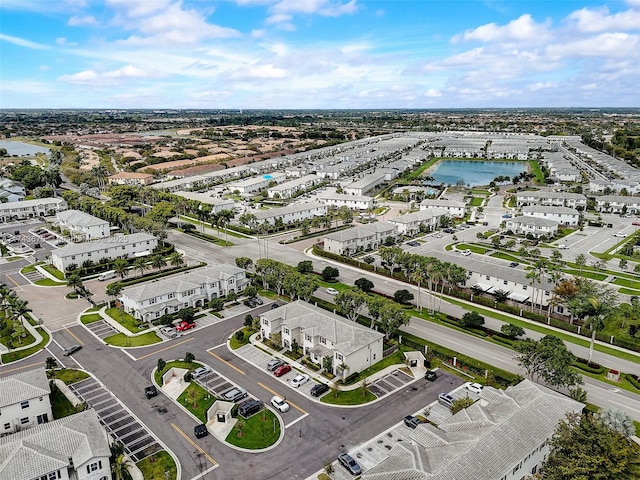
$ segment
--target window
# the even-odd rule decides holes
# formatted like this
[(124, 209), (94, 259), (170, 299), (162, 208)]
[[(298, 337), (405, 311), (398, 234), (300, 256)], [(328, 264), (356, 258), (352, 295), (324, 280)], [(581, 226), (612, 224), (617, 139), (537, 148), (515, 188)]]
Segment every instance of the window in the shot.
[(155, 304), (156, 302), (156, 298), (151, 298), (150, 300), (149, 298), (149, 303), (151, 304)]
[(488, 275), (486, 275), (486, 280), (490, 280), (490, 276)]
[(289, 329), (286, 327), (283, 328), (283, 333), (288, 335), (289, 333)]
[(341, 354), (337, 353), (336, 356), (337, 360), (341, 361), (343, 360), (343, 356)]
[(508, 281), (506, 280), (504, 280), (503, 283), (504, 285), (508, 285)]
[(102, 468), (102, 464), (101, 460), (97, 462), (95, 462), (87, 466), (87, 473), (90, 473)]
[(22, 401), (20, 405), (21, 405), (21, 409), (24, 409), (29, 408), (29, 401)]
[(269, 323), (267, 319), (263, 319), (263, 325), (268, 325)]
[(168, 295), (168, 299), (171, 299), (175, 297), (175, 293), (169, 293)]
[(23, 425), (29, 423), (29, 418), (27, 417), (25, 417), (20, 419), (20, 423)]
[(7, 430), (9, 430), (11, 428), (11, 424), (9, 423), (5, 423), (4, 425), (4, 429)]
[(527, 290), (527, 286), (525, 285), (523, 285), (522, 289), (525, 290)]

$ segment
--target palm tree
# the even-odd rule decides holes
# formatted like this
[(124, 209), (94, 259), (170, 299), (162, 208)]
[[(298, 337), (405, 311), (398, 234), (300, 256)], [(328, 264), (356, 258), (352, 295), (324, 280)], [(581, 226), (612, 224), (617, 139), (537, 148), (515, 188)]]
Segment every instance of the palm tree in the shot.
[(160, 254), (156, 254), (151, 257), (151, 262), (150, 262), (152, 267), (161, 270), (168, 265), (164, 258)]
[(139, 258), (134, 261), (133, 266), (134, 270), (139, 272), (140, 276), (142, 276), (146, 270), (147, 270), (148, 266), (146, 259), (143, 258)]
[(112, 472), (114, 475), (114, 480), (124, 480), (128, 471), (131, 466), (131, 462), (122, 454), (119, 454), (115, 459), (112, 466)]
[(169, 264), (175, 267), (178, 267), (184, 264), (184, 260), (181, 253), (175, 251), (169, 256), (168, 261), (169, 259)]
[(127, 260), (123, 258), (119, 258), (117, 259), (116, 259), (113, 265), (114, 269), (118, 275), (120, 275), (121, 279), (123, 280), (128, 274), (128, 270), (129, 264)]
[(16, 322), (22, 326), (21, 336), (25, 336), (24, 325), (24, 317), (27, 313), (32, 311), (28, 306), (28, 302), (17, 297), (11, 297), (9, 307), (10, 315), (15, 325)]
[(79, 274), (75, 273), (73, 273), (67, 277), (67, 283), (66, 285), (71, 288), (73, 288), (75, 293), (78, 293), (79, 288), (81, 288), (83, 284), (82, 279)]
[(217, 214), (218, 218), (218, 224), (222, 226), (225, 230), (225, 243), (228, 244), (228, 233), (227, 226), (235, 216), (235, 212), (231, 210), (222, 210)]
[(426, 273), (422, 267), (422, 266), (418, 265), (415, 269), (410, 275), (410, 280), (416, 283), (418, 290), (418, 295), (417, 304), (419, 308), (421, 314), (423, 309), (421, 301), (421, 288), (422, 284), (426, 277)]
[(605, 325), (605, 319), (614, 306), (610, 304), (604, 298), (600, 298), (596, 295), (587, 298), (588, 306), (587, 305), (588, 319), (585, 323), (585, 325), (592, 329), (589, 352), (588, 361), (590, 363), (592, 358), (594, 347), (596, 334), (598, 330), (602, 330)]

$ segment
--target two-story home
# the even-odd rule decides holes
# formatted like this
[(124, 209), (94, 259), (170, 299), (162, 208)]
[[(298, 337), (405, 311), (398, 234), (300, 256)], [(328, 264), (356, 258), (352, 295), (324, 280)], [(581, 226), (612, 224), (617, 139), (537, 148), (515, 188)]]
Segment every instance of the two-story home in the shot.
[(53, 420), (52, 408), (49, 396), (51, 392), (48, 379), (44, 367), (14, 374), (0, 379), (0, 435), (8, 434), (35, 426)]
[(318, 202), (301, 202), (282, 207), (263, 210), (251, 211), (255, 216), (259, 226), (265, 222), (271, 225), (275, 225), (276, 219), (280, 218), (285, 226), (290, 223), (298, 222), (320, 216), (326, 215), (328, 210), (327, 206)]
[(617, 214), (622, 213), (637, 214), (640, 210), (640, 200), (636, 197), (608, 195), (604, 196), (596, 197), (596, 211), (603, 213), (612, 213)]
[(335, 193), (335, 189), (333, 189), (318, 193), (315, 197), (318, 201), (326, 205), (335, 205), (338, 207), (346, 206), (348, 208), (356, 210), (368, 210), (374, 208), (374, 201), (373, 197), (367, 196), (361, 196)]
[(42, 217), (55, 215), (58, 212), (66, 210), (68, 207), (66, 201), (60, 198), (53, 198), (49, 197), (47, 198), (35, 199), (9, 203), (0, 203), (0, 223), (16, 220), (22, 220), (32, 218)]
[(326, 251), (340, 255), (350, 255), (363, 250), (374, 250), (380, 247), (389, 237), (395, 242), (401, 235), (398, 231), (397, 225), (386, 221), (381, 221), (360, 225), (356, 227), (328, 234), (323, 238), (324, 248)]
[(265, 312), (260, 315), (260, 327), (262, 338), (269, 338), (271, 334), (280, 333), (283, 347), (290, 348), (295, 344), (301, 347), (310, 360), (324, 368), (328, 364), (323, 359), (327, 358), (332, 361), (329, 370), (332, 374), (346, 376), (368, 368), (382, 359), (383, 345), (383, 334), (301, 300), (299, 300)]
[(0, 438), (0, 479), (7, 480), (111, 480), (110, 451), (108, 438), (93, 408), (79, 413), (72, 415)]
[(56, 214), (57, 222), (62, 231), (68, 230), (72, 237), (81, 241), (88, 241), (96, 239), (109, 237), (110, 233), (110, 226), (108, 221), (99, 218), (78, 210), (67, 210)]
[(559, 224), (557, 221), (544, 218), (524, 215), (525, 216), (517, 216), (507, 220), (506, 223), (506, 228), (516, 234), (523, 235), (527, 235), (529, 234), (536, 238), (544, 236), (551, 237), (557, 234)]
[(176, 312), (183, 308), (193, 307), (197, 308), (202, 307), (211, 299), (223, 297), (232, 292), (237, 293), (242, 292), (249, 282), (246, 276), (246, 271), (233, 265), (225, 264), (221, 264), (191, 271), (123, 289), (119, 299), (125, 311), (137, 318), (144, 321), (151, 321), (165, 314)]
[(154, 179), (153, 175), (149, 174), (134, 172), (119, 172), (112, 175), (107, 178), (109, 185), (125, 185), (140, 186), (152, 184)]
[(571, 226), (578, 226), (580, 218), (580, 212), (574, 208), (557, 206), (530, 205), (522, 207), (522, 212), (524, 216), (528, 216), (553, 220), (562, 225)]
[(0, 177), (0, 201), (5, 202), (16, 202), (23, 201), (26, 196), (26, 191), (24, 187), (20, 182), (3, 177)]
[(153, 235), (141, 232), (128, 235), (116, 235), (106, 239), (83, 243), (73, 243), (51, 251), (51, 262), (59, 271), (64, 272), (71, 265), (81, 266), (85, 260), (91, 260), (94, 264), (105, 258), (112, 260), (121, 257), (125, 258), (150, 255), (158, 244), (158, 239)]
[(585, 195), (568, 192), (542, 191), (544, 190), (534, 191), (525, 191), (517, 192), (516, 198), (518, 206), (539, 204), (538, 205), (564, 206), (578, 209), (579, 210), (586, 210), (587, 200)]
[(466, 204), (463, 202), (445, 199), (425, 199), (420, 204), (420, 210), (429, 210), (431, 211), (440, 210), (444, 211), (446, 215), (456, 218), (460, 218), (464, 217), (466, 209)]
[(288, 199), (293, 197), (297, 193), (313, 187), (323, 181), (321, 178), (314, 174), (310, 174), (302, 177), (293, 179), (266, 189), (269, 198), (284, 199)]
[(443, 210), (439, 209), (429, 209), (398, 216), (389, 220), (389, 222), (397, 226), (399, 233), (411, 236), (415, 235), (421, 231), (433, 231), (438, 225), (441, 219), (445, 214)]

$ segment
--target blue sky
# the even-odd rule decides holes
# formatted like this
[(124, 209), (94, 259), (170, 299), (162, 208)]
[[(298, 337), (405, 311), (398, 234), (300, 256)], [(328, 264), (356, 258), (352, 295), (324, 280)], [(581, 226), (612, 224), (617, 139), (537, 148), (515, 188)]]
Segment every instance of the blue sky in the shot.
[(41, 0), (1, 0), (0, 5), (0, 108), (214, 108), (227, 109), (276, 108), (303, 109), (531, 107), (640, 107), (640, 0), (445, 0)]

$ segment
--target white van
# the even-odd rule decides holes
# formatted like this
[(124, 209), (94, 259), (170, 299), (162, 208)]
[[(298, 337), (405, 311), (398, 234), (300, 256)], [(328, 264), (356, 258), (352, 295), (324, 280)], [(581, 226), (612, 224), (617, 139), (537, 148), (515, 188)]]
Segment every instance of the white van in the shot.
[(114, 270), (110, 270), (99, 275), (98, 280), (100, 281), (104, 281), (116, 277), (116, 271)]

